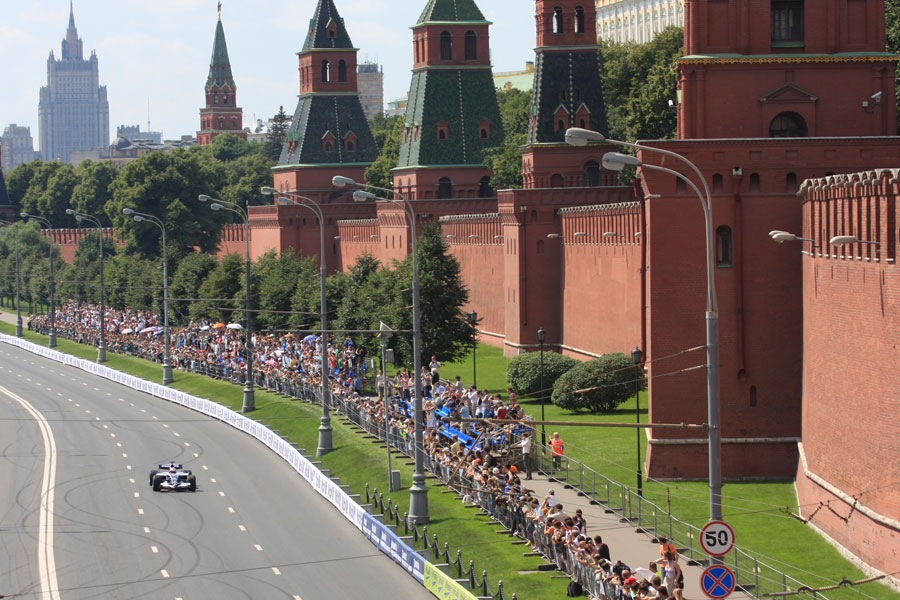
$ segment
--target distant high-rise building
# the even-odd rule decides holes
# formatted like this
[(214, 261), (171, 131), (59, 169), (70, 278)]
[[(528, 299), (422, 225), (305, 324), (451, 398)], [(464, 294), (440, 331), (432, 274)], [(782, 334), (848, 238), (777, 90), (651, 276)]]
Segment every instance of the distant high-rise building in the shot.
[(377, 114), (384, 112), (384, 88), (383, 83), (384, 77), (382, 69), (377, 63), (369, 62), (365, 62), (358, 65), (357, 85), (360, 97), (360, 101), (366, 118), (370, 120)]
[(0, 140), (2, 147), (2, 170), (7, 171), (35, 159), (33, 139), (29, 127), (19, 126), (15, 124), (11, 124), (6, 127)]
[(208, 78), (205, 85), (205, 94), (206, 106), (200, 110), (201, 130), (197, 132), (197, 145), (209, 145), (217, 135), (228, 133), (246, 139), (246, 134), (243, 130), (243, 113), (236, 100), (237, 87), (233, 77), (221, 17), (221, 3), (220, 3)]
[(47, 65), (47, 86), (40, 89), (39, 112), (39, 130), (41, 155), (44, 161), (59, 160), (68, 162), (70, 153), (97, 149), (106, 149), (109, 143), (109, 106), (106, 86), (99, 85), (99, 68), (96, 53), (92, 51), (89, 59), (83, 59), (83, 44), (76, 31), (73, 6), (70, 2), (70, 17), (66, 36), (61, 43), (61, 59), (57, 60), (51, 50)]
[(667, 27), (684, 25), (684, 0), (596, 0), (598, 35), (603, 40), (622, 43), (629, 42), (646, 43)]

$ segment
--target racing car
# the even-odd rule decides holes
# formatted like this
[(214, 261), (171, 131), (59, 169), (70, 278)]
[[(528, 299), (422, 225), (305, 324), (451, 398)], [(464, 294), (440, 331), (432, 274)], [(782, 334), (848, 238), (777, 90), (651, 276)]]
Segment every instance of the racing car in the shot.
[(196, 491), (196, 476), (188, 469), (184, 469), (182, 464), (174, 463), (160, 463), (157, 469), (150, 470), (149, 481), (153, 491), (166, 491), (170, 490), (179, 491), (187, 490), (192, 492)]

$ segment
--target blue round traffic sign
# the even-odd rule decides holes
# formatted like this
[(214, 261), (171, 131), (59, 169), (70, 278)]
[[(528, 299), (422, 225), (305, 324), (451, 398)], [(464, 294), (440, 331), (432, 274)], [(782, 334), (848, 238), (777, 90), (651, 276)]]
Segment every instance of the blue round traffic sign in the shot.
[(736, 584), (736, 578), (733, 572), (729, 568), (722, 565), (713, 565), (704, 570), (701, 576), (701, 587), (704, 593), (710, 598), (716, 600), (724, 599), (734, 591)]

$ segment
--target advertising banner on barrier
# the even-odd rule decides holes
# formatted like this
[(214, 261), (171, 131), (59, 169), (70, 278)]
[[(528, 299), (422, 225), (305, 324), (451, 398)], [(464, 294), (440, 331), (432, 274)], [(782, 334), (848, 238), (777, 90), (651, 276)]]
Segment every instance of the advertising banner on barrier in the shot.
[(425, 563), (425, 573), (424, 586), (436, 597), (447, 600), (477, 600), (476, 596), (445, 573), (430, 563)]
[(365, 513), (362, 520), (362, 530), (365, 536), (385, 554), (401, 566), (419, 582), (424, 584), (426, 561), (386, 526), (374, 517)]

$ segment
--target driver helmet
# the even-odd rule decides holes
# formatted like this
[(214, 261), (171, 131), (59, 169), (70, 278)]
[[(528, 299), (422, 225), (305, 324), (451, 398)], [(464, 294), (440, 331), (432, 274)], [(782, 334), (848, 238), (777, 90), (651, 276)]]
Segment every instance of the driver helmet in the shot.
[(175, 465), (170, 465), (170, 470), (169, 468), (170, 473), (174, 473), (177, 472)]

